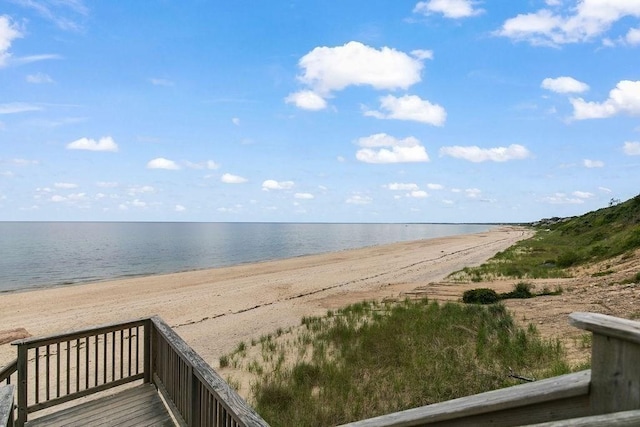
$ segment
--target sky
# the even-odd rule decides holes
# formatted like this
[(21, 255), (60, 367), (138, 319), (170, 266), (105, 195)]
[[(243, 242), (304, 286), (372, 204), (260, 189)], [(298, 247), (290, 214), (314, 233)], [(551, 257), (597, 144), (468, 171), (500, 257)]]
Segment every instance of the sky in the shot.
[(0, 6), (0, 221), (29, 221), (412, 222), (527, 222), (550, 217), (579, 215), (640, 194), (640, 6), (639, 0), (429, 0), (425, 1), (287, 0), (260, 1), (154, 0), (3, 0)]

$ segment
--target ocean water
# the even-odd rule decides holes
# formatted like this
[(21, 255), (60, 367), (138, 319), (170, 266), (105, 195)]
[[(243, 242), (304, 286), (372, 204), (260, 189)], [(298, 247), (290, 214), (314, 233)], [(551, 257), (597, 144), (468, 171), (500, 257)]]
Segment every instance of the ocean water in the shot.
[(286, 258), (397, 242), (480, 232), (490, 229), (492, 225), (464, 224), (320, 224), (298, 223), (123, 223), (101, 222), (0, 222), (0, 292), (99, 281), (134, 276), (177, 272)]

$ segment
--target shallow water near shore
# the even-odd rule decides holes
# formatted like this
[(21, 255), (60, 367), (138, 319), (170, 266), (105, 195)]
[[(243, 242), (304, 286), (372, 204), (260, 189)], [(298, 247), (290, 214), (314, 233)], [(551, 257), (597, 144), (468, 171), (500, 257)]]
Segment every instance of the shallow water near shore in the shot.
[(104, 222), (2, 222), (0, 226), (0, 292), (114, 279), (133, 276), (170, 273), (286, 258), (405, 241), (483, 232), (495, 226), (484, 224), (327, 224), (305, 223), (126, 223)]

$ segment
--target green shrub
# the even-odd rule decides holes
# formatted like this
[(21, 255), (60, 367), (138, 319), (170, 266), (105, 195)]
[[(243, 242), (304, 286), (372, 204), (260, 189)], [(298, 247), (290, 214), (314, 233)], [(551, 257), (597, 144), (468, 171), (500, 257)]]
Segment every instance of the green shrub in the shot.
[(479, 288), (475, 289), (468, 290), (463, 293), (463, 302), (469, 304), (493, 304), (499, 301), (500, 297), (494, 290), (486, 288)]
[(566, 268), (578, 263), (580, 259), (579, 255), (574, 251), (569, 250), (563, 253), (558, 257), (556, 262), (557, 266), (562, 268)]
[(520, 282), (515, 285), (513, 292), (503, 293), (499, 295), (501, 299), (522, 299), (531, 298), (537, 295), (531, 292), (533, 286), (529, 283), (524, 282)]

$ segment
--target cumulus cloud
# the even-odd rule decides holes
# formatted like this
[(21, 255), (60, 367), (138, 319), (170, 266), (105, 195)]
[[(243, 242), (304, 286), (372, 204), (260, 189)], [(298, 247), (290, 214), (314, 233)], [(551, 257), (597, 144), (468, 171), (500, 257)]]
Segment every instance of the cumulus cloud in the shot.
[(160, 157), (161, 158), (157, 158), (150, 160), (147, 164), (147, 168), (150, 169), (178, 170), (181, 168), (175, 161)]
[(384, 133), (380, 133), (366, 137), (360, 138), (355, 142), (362, 148), (356, 152), (356, 156), (357, 160), (367, 163), (379, 163), (377, 164), (392, 163), (428, 162), (429, 158), (427, 153), (425, 147), (421, 145), (419, 140), (414, 137), (408, 137), (403, 139), (399, 139)]
[(301, 90), (303, 91), (296, 92), (289, 95), (285, 98), (285, 102), (293, 104), (302, 109), (314, 111), (321, 110), (326, 108), (327, 104), (326, 100), (314, 92), (310, 90)]
[(118, 152), (118, 146), (115, 142), (112, 137), (108, 136), (106, 137), (101, 137), (98, 141), (84, 137), (70, 143), (66, 145), (66, 148), (72, 150), (104, 151), (111, 152)]
[(383, 186), (383, 188), (384, 188), (395, 191), (412, 191), (419, 190), (419, 186), (417, 184), (413, 183), (391, 183)]
[(499, 147), (484, 149), (477, 146), (456, 146), (442, 147), (440, 150), (440, 156), (448, 156), (466, 160), (477, 163), (488, 161), (501, 162), (524, 159), (530, 157), (531, 155), (528, 149), (521, 145), (513, 144), (507, 147)]
[(456, 19), (469, 17), (481, 14), (485, 10), (475, 7), (477, 2), (469, 0), (431, 0), (427, 1), (421, 1), (415, 5), (413, 12), (428, 15), (435, 13), (441, 13), (447, 18)]
[(262, 188), (264, 191), (275, 190), (287, 190), (293, 188), (295, 184), (293, 181), (281, 181), (279, 182), (275, 180), (265, 180), (262, 184)]
[(228, 173), (224, 173), (221, 178), (221, 182), (229, 184), (239, 184), (244, 183), (248, 181), (247, 179), (241, 176), (235, 175)]
[(185, 207), (182, 205), (178, 204), (177, 206), (176, 204), (174, 210), (177, 212), (182, 212), (186, 211), (186, 207)]
[(242, 123), (241, 122), (240, 118), (235, 117), (231, 119), (232, 123), (237, 126), (238, 126)]
[(585, 83), (579, 81), (571, 77), (564, 76), (556, 78), (545, 78), (542, 82), (541, 87), (548, 90), (558, 93), (580, 93), (589, 90), (589, 86)]
[(623, 146), (623, 150), (626, 155), (634, 156), (636, 155), (640, 155), (640, 142), (625, 142)]
[(423, 60), (429, 59), (429, 60), (433, 59), (434, 55), (432, 50), (418, 49), (411, 51), (411, 55), (412, 55), (418, 59)]
[(22, 37), (23, 35), (18, 26), (14, 23), (12, 21), (8, 15), (0, 15), (0, 67), (6, 66), (8, 60), (11, 56), (10, 49), (13, 41), (18, 38)]
[(408, 193), (407, 192), (407, 197), (416, 198), (424, 198), (428, 197), (428, 193), (426, 191), (420, 190), (415, 190)]
[(207, 161), (196, 163), (188, 161), (184, 161), (183, 163), (189, 168), (199, 170), (206, 169), (210, 170), (214, 170), (219, 168), (219, 166), (216, 162), (211, 160), (207, 160)]
[(444, 108), (437, 104), (433, 104), (414, 95), (405, 95), (400, 97), (396, 97), (392, 95), (388, 95), (380, 98), (380, 111), (370, 110), (364, 112), (364, 115), (384, 119), (391, 119), (415, 121), (442, 127), (446, 119), (446, 112)]
[(357, 194), (353, 194), (353, 195), (349, 197), (346, 201), (347, 205), (348, 204), (364, 205), (372, 203), (373, 199), (370, 197), (365, 195)]
[(585, 198), (575, 197), (577, 196), (571, 197), (564, 193), (558, 192), (550, 196), (544, 197), (542, 200), (545, 202), (553, 204), (580, 204), (584, 203)]
[(608, 99), (601, 103), (595, 102), (588, 102), (581, 98), (572, 98), (570, 101), (574, 109), (572, 117), (577, 120), (607, 118), (618, 114), (625, 113), (631, 115), (640, 115), (640, 81), (635, 81), (623, 80), (618, 83), (615, 88), (610, 91)]
[(600, 168), (604, 167), (604, 162), (596, 160), (584, 159), (583, 161), (583, 165), (587, 168)]
[(309, 193), (295, 193), (294, 197), (297, 199), (310, 200), (315, 198), (315, 196), (313, 194)]
[(478, 198), (481, 196), (482, 192), (480, 189), (476, 188), (468, 188), (470, 189), (465, 189), (465, 193), (468, 198)]
[(422, 61), (428, 57), (427, 51), (416, 51), (413, 56), (389, 47), (384, 47), (377, 49), (352, 40), (342, 46), (330, 47), (323, 46), (315, 48), (300, 59), (298, 64), (302, 71), (298, 78), (307, 88), (291, 94), (285, 98), (285, 102), (294, 104), (300, 108), (311, 110), (318, 110), (326, 108), (326, 98), (330, 97), (332, 93), (340, 91), (350, 86), (369, 86), (379, 90), (385, 90), (406, 89), (417, 82), (421, 81)]
[(443, 190), (444, 188), (444, 186), (440, 184), (430, 183), (428, 183), (427, 186), (430, 190)]
[(574, 196), (580, 199), (588, 199), (594, 197), (594, 194), (589, 192), (579, 191), (575, 191), (571, 194)]
[(542, 45), (555, 46), (568, 43), (573, 43), (590, 41), (608, 31), (614, 23), (626, 17), (640, 17), (640, 2), (629, 0), (575, 0), (564, 2), (567, 6), (563, 7), (561, 3), (556, 2), (549, 4), (550, 8), (541, 9), (533, 13), (521, 14), (506, 20), (500, 29), (495, 32), (496, 35), (507, 37), (517, 41), (526, 41), (533, 45)]
[(640, 28), (632, 28), (634, 29), (630, 29), (626, 35), (625, 40), (628, 44), (633, 45), (640, 45)]

